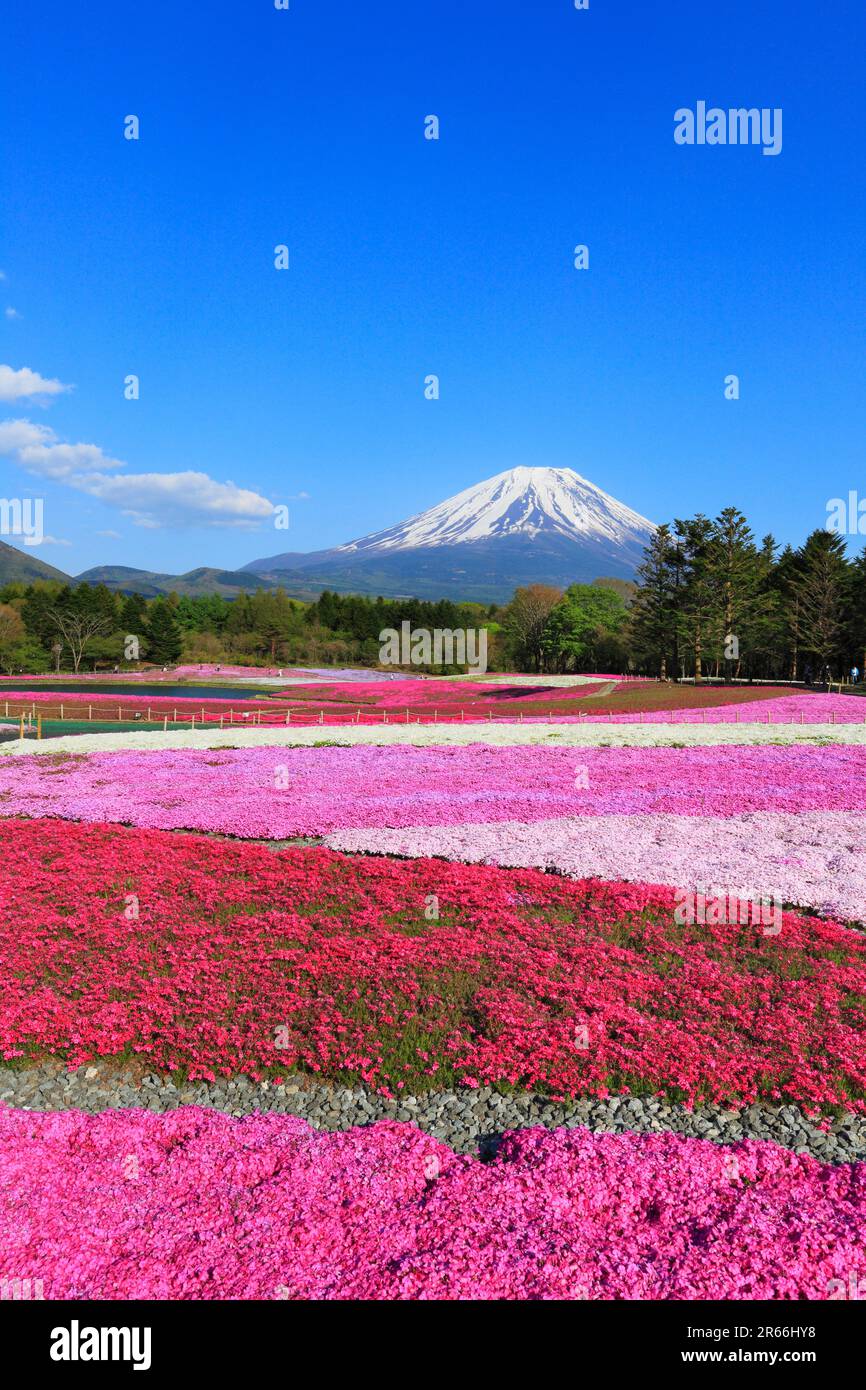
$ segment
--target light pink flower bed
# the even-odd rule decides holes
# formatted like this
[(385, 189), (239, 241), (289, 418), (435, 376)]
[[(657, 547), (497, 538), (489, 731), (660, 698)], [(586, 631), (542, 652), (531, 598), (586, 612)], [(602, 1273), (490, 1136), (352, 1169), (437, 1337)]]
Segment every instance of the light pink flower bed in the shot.
[(196, 749), (7, 758), (0, 763), (0, 813), (128, 823), (141, 827), (199, 829), (258, 839), (328, 834), (337, 830), (445, 826), (513, 821), (529, 823), (567, 816), (641, 815), (736, 816), (747, 812), (866, 811), (866, 748), (838, 746), (812, 747), (578, 748), (470, 747), (375, 747)]
[(339, 1134), (318, 1134), (294, 1117), (264, 1115), (237, 1120), (191, 1107), (164, 1115), (140, 1111), (35, 1113), (0, 1109), (0, 1277), (43, 1280), (46, 1299), (826, 1299), (866, 1273), (866, 1164), (830, 1166), (772, 1144), (747, 1141), (728, 1148), (678, 1136), (594, 1135), (585, 1130), (527, 1131), (509, 1136), (492, 1164), (460, 1156), (412, 1126), (388, 1122)]
[(524, 823), (515, 820), (485, 824), (387, 829), (348, 829), (328, 835), (326, 844), (340, 851), (419, 857), (429, 856), (464, 862), (551, 869), (576, 877), (663, 884), (683, 889), (705, 888), (749, 900), (765, 895), (853, 922), (866, 920), (866, 817), (862, 813), (807, 811), (798, 815), (781, 812), (759, 812), (725, 818), (649, 814), (571, 817)]

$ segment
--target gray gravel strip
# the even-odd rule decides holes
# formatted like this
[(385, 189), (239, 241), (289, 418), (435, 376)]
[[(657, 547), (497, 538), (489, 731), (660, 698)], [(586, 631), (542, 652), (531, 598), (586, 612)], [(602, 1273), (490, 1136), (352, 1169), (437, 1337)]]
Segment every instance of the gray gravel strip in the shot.
[(0, 1068), (0, 1104), (40, 1111), (77, 1109), (93, 1113), (112, 1108), (146, 1108), (160, 1113), (184, 1105), (210, 1106), (237, 1117), (257, 1111), (294, 1114), (321, 1130), (337, 1131), (387, 1118), (414, 1123), (458, 1152), (492, 1154), (504, 1130), (536, 1126), (551, 1128), (585, 1126), (596, 1132), (675, 1132), (728, 1145), (744, 1138), (769, 1140), (827, 1162), (866, 1160), (866, 1116), (847, 1114), (823, 1132), (794, 1105), (774, 1106), (757, 1104), (738, 1110), (703, 1104), (692, 1111), (656, 1098), (619, 1097), (559, 1103), (526, 1093), (502, 1097), (489, 1088), (403, 1097), (392, 1102), (362, 1087), (348, 1088), (315, 1083), (305, 1076), (283, 1083), (256, 1083), (242, 1076), (213, 1083), (191, 1082), (178, 1086), (158, 1076), (94, 1063), (69, 1072), (60, 1061), (20, 1069)]

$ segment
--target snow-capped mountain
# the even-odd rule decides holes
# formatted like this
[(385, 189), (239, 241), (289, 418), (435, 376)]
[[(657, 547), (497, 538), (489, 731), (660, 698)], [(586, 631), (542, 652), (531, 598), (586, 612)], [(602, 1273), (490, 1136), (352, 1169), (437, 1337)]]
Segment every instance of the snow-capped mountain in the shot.
[(517, 467), (466, 489), (402, 523), (335, 548), (309, 554), (285, 553), (249, 563), (245, 570), (284, 584), (292, 591), (315, 591), (327, 587), (338, 591), (430, 598), (462, 598), (494, 603), (508, 599), (516, 586), (539, 582), (561, 586), (605, 576), (632, 579), (655, 525), (569, 468)]
[(581, 540), (589, 537), (614, 545), (645, 544), (654, 527), (650, 521), (620, 503), (572, 469), (524, 466), (510, 469), (465, 490), (398, 525), (336, 548), (335, 555), (453, 545), (521, 535), (531, 537), (543, 531)]

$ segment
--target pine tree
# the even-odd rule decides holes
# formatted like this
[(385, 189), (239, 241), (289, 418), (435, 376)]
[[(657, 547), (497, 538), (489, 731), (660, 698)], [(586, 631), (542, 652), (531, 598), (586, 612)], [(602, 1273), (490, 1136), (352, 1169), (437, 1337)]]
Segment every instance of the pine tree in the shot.
[[(723, 510), (713, 524), (707, 561), (711, 582), (716, 588), (725, 645), (724, 658), (726, 679), (733, 675), (739, 676), (744, 654), (750, 666), (756, 654), (754, 639), (760, 604), (759, 594), (760, 572), (759, 559), (753, 536), (745, 517), (737, 508), (731, 507)], [(731, 646), (728, 639), (735, 639)]]
[(151, 604), (148, 614), (148, 623), (147, 632), (149, 639), (148, 655), (152, 661), (169, 665), (176, 663), (182, 653), (182, 633), (171, 606), (164, 598), (158, 598)]
[(669, 655), (675, 657), (677, 568), (676, 555), (669, 524), (658, 526), (645, 550), (645, 558), (638, 572), (639, 587), (631, 608), (631, 634), (639, 652), (658, 673), (661, 680), (667, 680), (667, 667)]
[(815, 656), (821, 672), (844, 663), (844, 627), (849, 586), (844, 539), (841, 535), (825, 530), (817, 530), (810, 535), (801, 551), (803, 572), (797, 589), (802, 615), (804, 649)]
[(703, 680), (705, 655), (716, 646), (722, 625), (718, 602), (718, 585), (714, 582), (713, 563), (713, 524), (704, 516), (699, 514), (695, 519), (683, 521), (675, 520), (675, 533), (680, 544), (683, 560), (682, 585), (677, 597), (677, 624), (682, 638), (692, 653), (694, 680), (697, 685)]

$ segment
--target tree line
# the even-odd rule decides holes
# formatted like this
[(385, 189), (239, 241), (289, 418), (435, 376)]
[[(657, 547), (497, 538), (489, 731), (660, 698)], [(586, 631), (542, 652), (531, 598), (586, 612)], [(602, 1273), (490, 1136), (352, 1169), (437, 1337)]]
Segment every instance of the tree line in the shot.
[(414, 628), (461, 628), (488, 625), (495, 629), (495, 607), (471, 603), (437, 602), (344, 596), (324, 591), (314, 603), (292, 599), (281, 590), (259, 590), (230, 599), (216, 594), (192, 597), (173, 594), (155, 598), (114, 592), (103, 585), (69, 586), (46, 580), (31, 584), (11, 583), (0, 589), (0, 668), (5, 674), (134, 669), (141, 663), (170, 666), (180, 663), (226, 663), (271, 666), (358, 664), (372, 667), (379, 661), (381, 632), (408, 620)]

